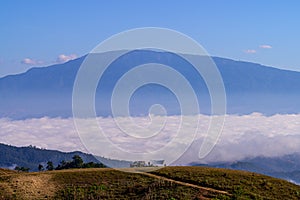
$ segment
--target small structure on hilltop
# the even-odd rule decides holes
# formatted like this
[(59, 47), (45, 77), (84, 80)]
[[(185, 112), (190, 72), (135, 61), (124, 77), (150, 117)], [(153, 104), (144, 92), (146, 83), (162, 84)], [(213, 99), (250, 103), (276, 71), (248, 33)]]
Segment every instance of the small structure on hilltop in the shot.
[(146, 167), (146, 162), (144, 161), (134, 161), (131, 165), (130, 163), (130, 167)]
[(135, 161), (129, 165), (131, 166), (129, 167), (158, 167), (167, 166), (163, 163), (166, 161), (162, 160), (150, 160), (149, 162), (143, 161)]
[(164, 162), (166, 161), (163, 160), (151, 160), (150, 163), (151, 166), (156, 167), (160, 167), (165, 166)]

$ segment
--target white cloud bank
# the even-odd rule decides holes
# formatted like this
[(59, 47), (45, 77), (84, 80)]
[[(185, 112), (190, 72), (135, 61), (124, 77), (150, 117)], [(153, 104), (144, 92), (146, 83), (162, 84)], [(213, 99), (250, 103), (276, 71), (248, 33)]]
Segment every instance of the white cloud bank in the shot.
[[(204, 161), (208, 162), (223, 161), (232, 161), (254, 156), (279, 156), (296, 152), (300, 152), (300, 114), (296, 115), (284, 115), (264, 116), (257, 113), (252, 113), (254, 114), (241, 116), (231, 115), (226, 116), (226, 121), (221, 135), (215, 148)], [(44, 148), (51, 149), (56, 149), (64, 151), (71, 151), (78, 150), (87, 152), (86, 147), (82, 144), (74, 124), (73, 119), (50, 118), (46, 118), (20, 120), (0, 119), (0, 142), (18, 146), (24, 146), (33, 145)], [(117, 127), (113, 118), (99, 118), (97, 119), (102, 129), (110, 140), (128, 150), (134, 150), (139, 151), (144, 149), (151, 151), (168, 143), (180, 147), (188, 143), (191, 136), (191, 131), (196, 127), (185, 128), (186, 138), (172, 142), (176, 134), (180, 120), (180, 116), (170, 116), (165, 119), (156, 115), (152, 120), (162, 121), (166, 120), (165, 127), (158, 133), (157, 137), (142, 140), (132, 140)], [(200, 121), (198, 135), (197, 133), (196, 141), (180, 160), (182, 164), (194, 161), (198, 161), (198, 151), (208, 128), (209, 116), (199, 115)], [(145, 117), (131, 118), (139, 127), (149, 127), (149, 118)], [(115, 155), (110, 148), (96, 144), (101, 150), (106, 157)], [(98, 127), (93, 127), (89, 119), (83, 121), (87, 124), (86, 134), (91, 134)], [(132, 128), (128, 119), (123, 119), (128, 126), (126, 129), (131, 130), (138, 130)], [(175, 152), (166, 152), (165, 157)], [(91, 141), (97, 141), (97, 139), (91, 138)], [(154, 130), (160, 130), (155, 127)]]

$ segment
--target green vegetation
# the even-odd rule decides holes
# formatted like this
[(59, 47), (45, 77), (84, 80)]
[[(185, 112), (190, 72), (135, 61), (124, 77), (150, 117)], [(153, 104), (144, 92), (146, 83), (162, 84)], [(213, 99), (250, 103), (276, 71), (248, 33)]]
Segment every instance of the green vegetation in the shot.
[(38, 165), (38, 170), (41, 171), (43, 171), (44, 170), (44, 166), (41, 164)]
[(300, 199), (300, 186), (295, 185), (286, 181), (248, 172), (220, 169), (201, 167), (166, 167), (150, 173), (127, 173), (108, 168), (96, 169), (78, 169), (58, 170), (28, 173), (24, 173), (8, 170), (0, 170), (0, 199), (77, 199), (134, 199), (166, 199), (170, 200), (187, 199), (278, 199)]
[(50, 171), (54, 170), (54, 166), (52, 161), (48, 161), (47, 164), (47, 165), (46, 169)]
[(28, 172), (29, 170), (29, 168), (16, 166), (14, 169), (19, 172)]
[(96, 163), (92, 162), (84, 163), (83, 159), (78, 155), (75, 155), (71, 158), (74, 160), (70, 161), (67, 161), (67, 162), (63, 160), (64, 161), (61, 161), (59, 165), (54, 169), (58, 170), (66, 169), (83, 168), (105, 168), (106, 166), (104, 164), (100, 163)]

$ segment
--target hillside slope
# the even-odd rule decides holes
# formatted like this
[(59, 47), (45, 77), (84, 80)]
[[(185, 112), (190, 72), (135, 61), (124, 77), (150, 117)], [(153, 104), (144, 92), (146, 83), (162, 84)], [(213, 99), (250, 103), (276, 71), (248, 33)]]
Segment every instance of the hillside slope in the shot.
[[(46, 165), (47, 161), (52, 161), (56, 167), (62, 160), (70, 161), (74, 155), (78, 155), (83, 158), (84, 162), (96, 162), (102, 161), (105, 163), (110, 163), (110, 166), (113, 166), (117, 168), (123, 167), (129, 167), (131, 162), (125, 161), (107, 159), (102, 157), (97, 159), (90, 154), (86, 154), (81, 152), (70, 152), (68, 153), (55, 150), (40, 149), (31, 146), (27, 147), (18, 147), (2, 144), (0, 142), (0, 168), (8, 168), (13, 169), (16, 165), (19, 166), (30, 168), (30, 171), (38, 171), (38, 165), (42, 164)], [(300, 154), (294, 153), (296, 154), (292, 154), (279, 157), (258, 157), (240, 160), (235, 162), (223, 163), (212, 163), (208, 164), (192, 163), (188, 164), (191, 166), (204, 166), (222, 168), (241, 170), (245, 170), (284, 179), (299, 184), (300, 182)]]
[(205, 166), (221, 168), (240, 170), (244, 170), (258, 173), (287, 180), (295, 183), (300, 185), (300, 154), (297, 153), (287, 155), (275, 157), (268, 157), (258, 156), (260, 157), (247, 158), (233, 162), (217, 163), (204, 164), (196, 163), (190, 163), (191, 166)]
[(128, 173), (110, 169), (89, 169), (71, 170), (53, 171), (34, 173), (17, 173), (0, 170), (0, 199), (86, 199), (300, 199), (300, 187), (289, 182), (253, 173), (239, 171), (199, 167), (167, 167), (151, 173), (156, 175), (141, 173)]

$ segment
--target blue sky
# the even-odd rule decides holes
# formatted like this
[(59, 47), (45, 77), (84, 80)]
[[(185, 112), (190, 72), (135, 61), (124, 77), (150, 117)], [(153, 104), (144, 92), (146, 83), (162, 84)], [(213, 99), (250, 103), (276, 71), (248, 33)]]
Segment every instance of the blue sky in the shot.
[(205, 48), (210, 55), (254, 62), (276, 67), (300, 71), (299, 49), (300, 43), (300, 28), (299, 24), (300, 16), (300, 1), (237, 1), (215, 1), (173, 1), (169, 0), (161, 1), (157, 0), (149, 1), (119, 1), (67, 0), (63, 1), (49, 0), (38, 1), (30, 0), (23, 1), (9, 0), (1, 0), (0, 5), (0, 25), (1, 29), (0, 46), (0, 77), (10, 74), (20, 73), (34, 66), (45, 66), (60, 62), (86, 54), (102, 41), (112, 35), (128, 29), (151, 26), (169, 28), (179, 31), (193, 38)]

